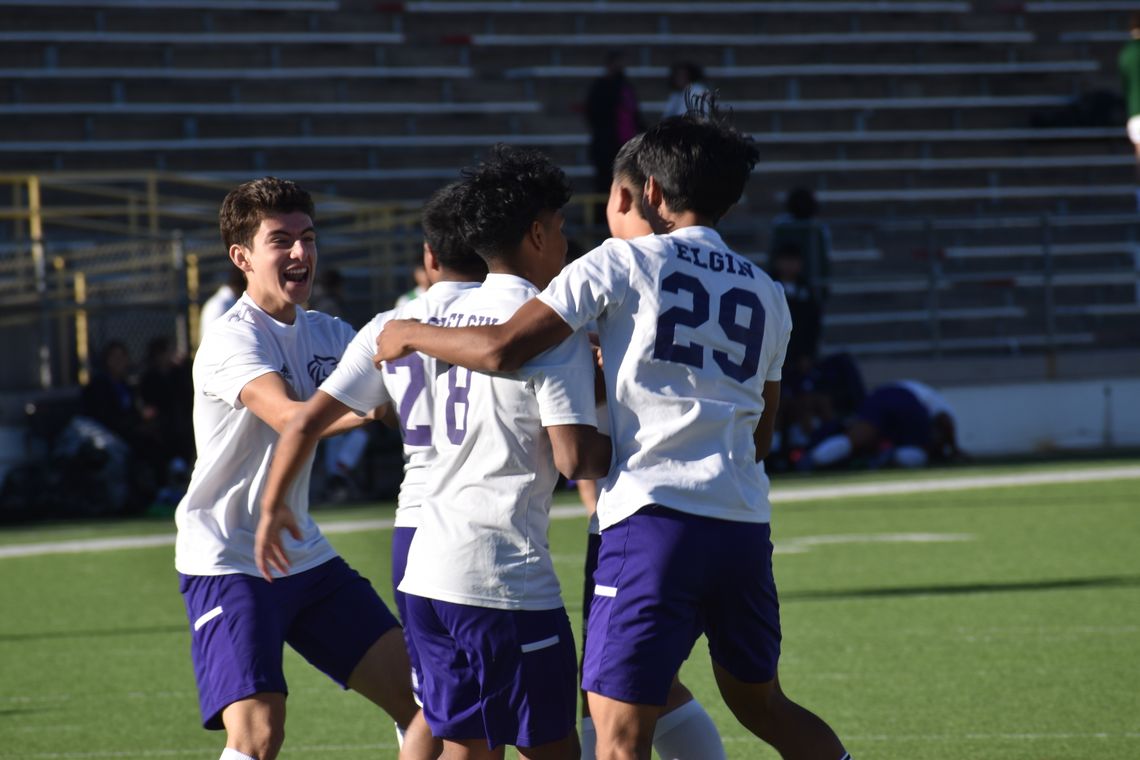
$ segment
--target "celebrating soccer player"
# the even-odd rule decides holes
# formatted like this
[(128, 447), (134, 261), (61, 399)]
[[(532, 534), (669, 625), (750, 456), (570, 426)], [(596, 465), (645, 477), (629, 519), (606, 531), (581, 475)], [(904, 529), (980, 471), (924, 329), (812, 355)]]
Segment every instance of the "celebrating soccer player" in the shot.
[[(246, 274), (247, 291), (223, 316), (208, 326), (194, 363), (194, 430), (199, 454), (187, 493), (177, 509), (176, 565), (191, 626), (191, 646), (204, 726), (228, 732), (222, 760), (274, 760), (283, 742), (287, 688), (282, 667), (284, 642), (344, 687), (359, 692), (389, 713), (409, 734), (402, 757), (431, 757), (432, 740), (413, 698), (408, 679), (390, 675), (410, 672), (398, 623), (368, 583), (340, 559), (307, 512), (311, 453), (287, 492), (279, 497), (291, 507), (268, 515), (260, 509), (269, 462), (279, 435), (332, 369), (354, 334), (351, 327), (337, 319), (299, 307), (308, 299), (318, 264), (313, 203), (308, 193), (290, 181), (266, 178), (240, 185), (226, 196), (219, 213), (222, 236), (232, 262)], [(332, 422), (325, 435), (353, 428), (364, 420), (349, 413)], [(260, 549), (268, 536), (284, 532), (269, 563)]]
[(788, 759), (840, 760), (848, 755), (826, 722), (784, 696), (777, 674), (780, 634), (777, 594), (772, 574), (768, 481), (760, 462), (771, 443), (783, 358), (792, 327), (785, 296), (766, 274), (727, 247), (714, 227), (740, 197), (759, 154), (750, 140), (723, 122), (710, 102), (705, 112), (666, 119), (645, 133), (635, 153), (645, 179), (641, 204), (655, 235), (628, 241), (610, 239), (566, 268), (548, 287), (504, 324), (447, 331), (407, 321), (389, 323), (378, 343), (378, 358), (391, 359), (416, 349), (464, 366), (491, 371), (506, 371), (597, 320), (616, 464), (602, 483), (597, 507), (602, 535), (586, 644), (583, 680), (596, 730), (598, 758), (649, 758), (656, 724), (676, 672), (701, 632), (707, 634), (715, 677), (727, 705), (742, 724)]

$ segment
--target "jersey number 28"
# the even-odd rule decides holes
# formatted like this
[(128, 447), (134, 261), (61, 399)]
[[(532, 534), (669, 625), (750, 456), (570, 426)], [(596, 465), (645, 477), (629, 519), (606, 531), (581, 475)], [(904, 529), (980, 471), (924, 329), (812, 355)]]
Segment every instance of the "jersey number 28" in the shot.
[[(725, 337), (743, 348), (743, 356), (735, 350), (731, 357), (727, 351), (712, 350), (712, 359), (726, 376), (743, 383), (757, 374), (765, 324), (765, 313), (759, 298), (754, 292), (739, 288), (731, 288), (720, 297), (717, 309), (717, 321)], [(677, 294), (683, 291), (691, 294), (692, 308), (672, 306), (661, 313), (658, 320), (653, 356), (657, 359), (703, 368), (705, 360), (705, 346), (696, 342), (676, 343), (676, 329), (678, 325), (697, 328), (709, 321), (711, 315), (709, 292), (698, 278), (679, 272), (673, 272), (663, 279), (661, 288), (663, 292)], [(737, 320), (744, 311), (744, 324)]]

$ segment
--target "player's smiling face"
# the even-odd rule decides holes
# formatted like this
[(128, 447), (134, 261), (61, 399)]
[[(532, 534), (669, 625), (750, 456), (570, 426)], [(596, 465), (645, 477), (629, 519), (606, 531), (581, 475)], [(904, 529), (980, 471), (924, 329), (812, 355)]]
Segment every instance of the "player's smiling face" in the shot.
[(296, 211), (284, 214), (270, 214), (263, 218), (250, 246), (236, 245), (231, 248), (231, 257), (236, 265), (246, 272), (248, 282), (247, 291), (256, 304), (279, 321), (292, 323), (295, 313), (295, 306), (305, 303), (310, 297), (317, 261), (316, 237), (312, 219), (305, 212)]

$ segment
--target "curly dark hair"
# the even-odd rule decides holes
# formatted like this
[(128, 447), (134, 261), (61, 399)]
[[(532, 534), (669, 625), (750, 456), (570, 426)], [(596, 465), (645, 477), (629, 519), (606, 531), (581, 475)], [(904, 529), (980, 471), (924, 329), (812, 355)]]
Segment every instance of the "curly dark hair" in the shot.
[(244, 183), (230, 191), (223, 200), (219, 213), (219, 225), (222, 239), (227, 249), (236, 244), (250, 246), (263, 218), (269, 214), (286, 214), (298, 211), (306, 213), (310, 218), (314, 218), (314, 204), (310, 194), (294, 182), (273, 177), (266, 177)]
[(458, 182), (453, 182), (436, 191), (424, 205), (421, 215), (421, 226), (425, 240), (442, 266), (457, 273), (467, 276), (486, 276), (487, 265), (464, 240), (460, 231), (459, 198), (464, 187)]
[(493, 260), (511, 256), (517, 249), (533, 222), (545, 212), (554, 213), (566, 205), (571, 194), (564, 172), (540, 151), (496, 144), (480, 165), (463, 170), (462, 189), (458, 197), (459, 226), (464, 241), (484, 259)]
[(684, 115), (664, 119), (645, 133), (636, 152), (638, 166), (645, 177), (652, 176), (660, 187), (668, 210), (673, 212), (692, 211), (708, 216), (717, 221), (739, 200), (753, 168), (759, 159), (759, 153), (751, 137), (736, 130), (717, 107), (715, 94), (706, 93), (701, 96), (698, 106)]

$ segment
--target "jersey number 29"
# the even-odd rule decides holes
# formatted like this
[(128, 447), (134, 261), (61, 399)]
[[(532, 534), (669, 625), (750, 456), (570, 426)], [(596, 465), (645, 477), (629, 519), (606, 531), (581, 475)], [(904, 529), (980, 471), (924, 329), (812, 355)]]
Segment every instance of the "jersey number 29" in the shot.
[[(733, 350), (734, 357), (725, 351), (712, 350), (712, 359), (726, 376), (743, 383), (757, 374), (765, 324), (765, 313), (759, 298), (753, 291), (732, 287), (719, 298), (717, 321), (725, 337), (743, 348), (743, 356)], [(661, 313), (658, 320), (653, 356), (657, 359), (703, 368), (705, 360), (705, 346), (697, 342), (677, 343), (675, 334), (678, 324), (697, 329), (710, 320), (710, 294), (698, 278), (679, 272), (674, 272), (662, 279), (662, 292), (677, 294), (683, 291), (691, 294), (692, 308), (672, 306)], [(745, 324), (738, 321), (741, 311), (745, 311)]]

